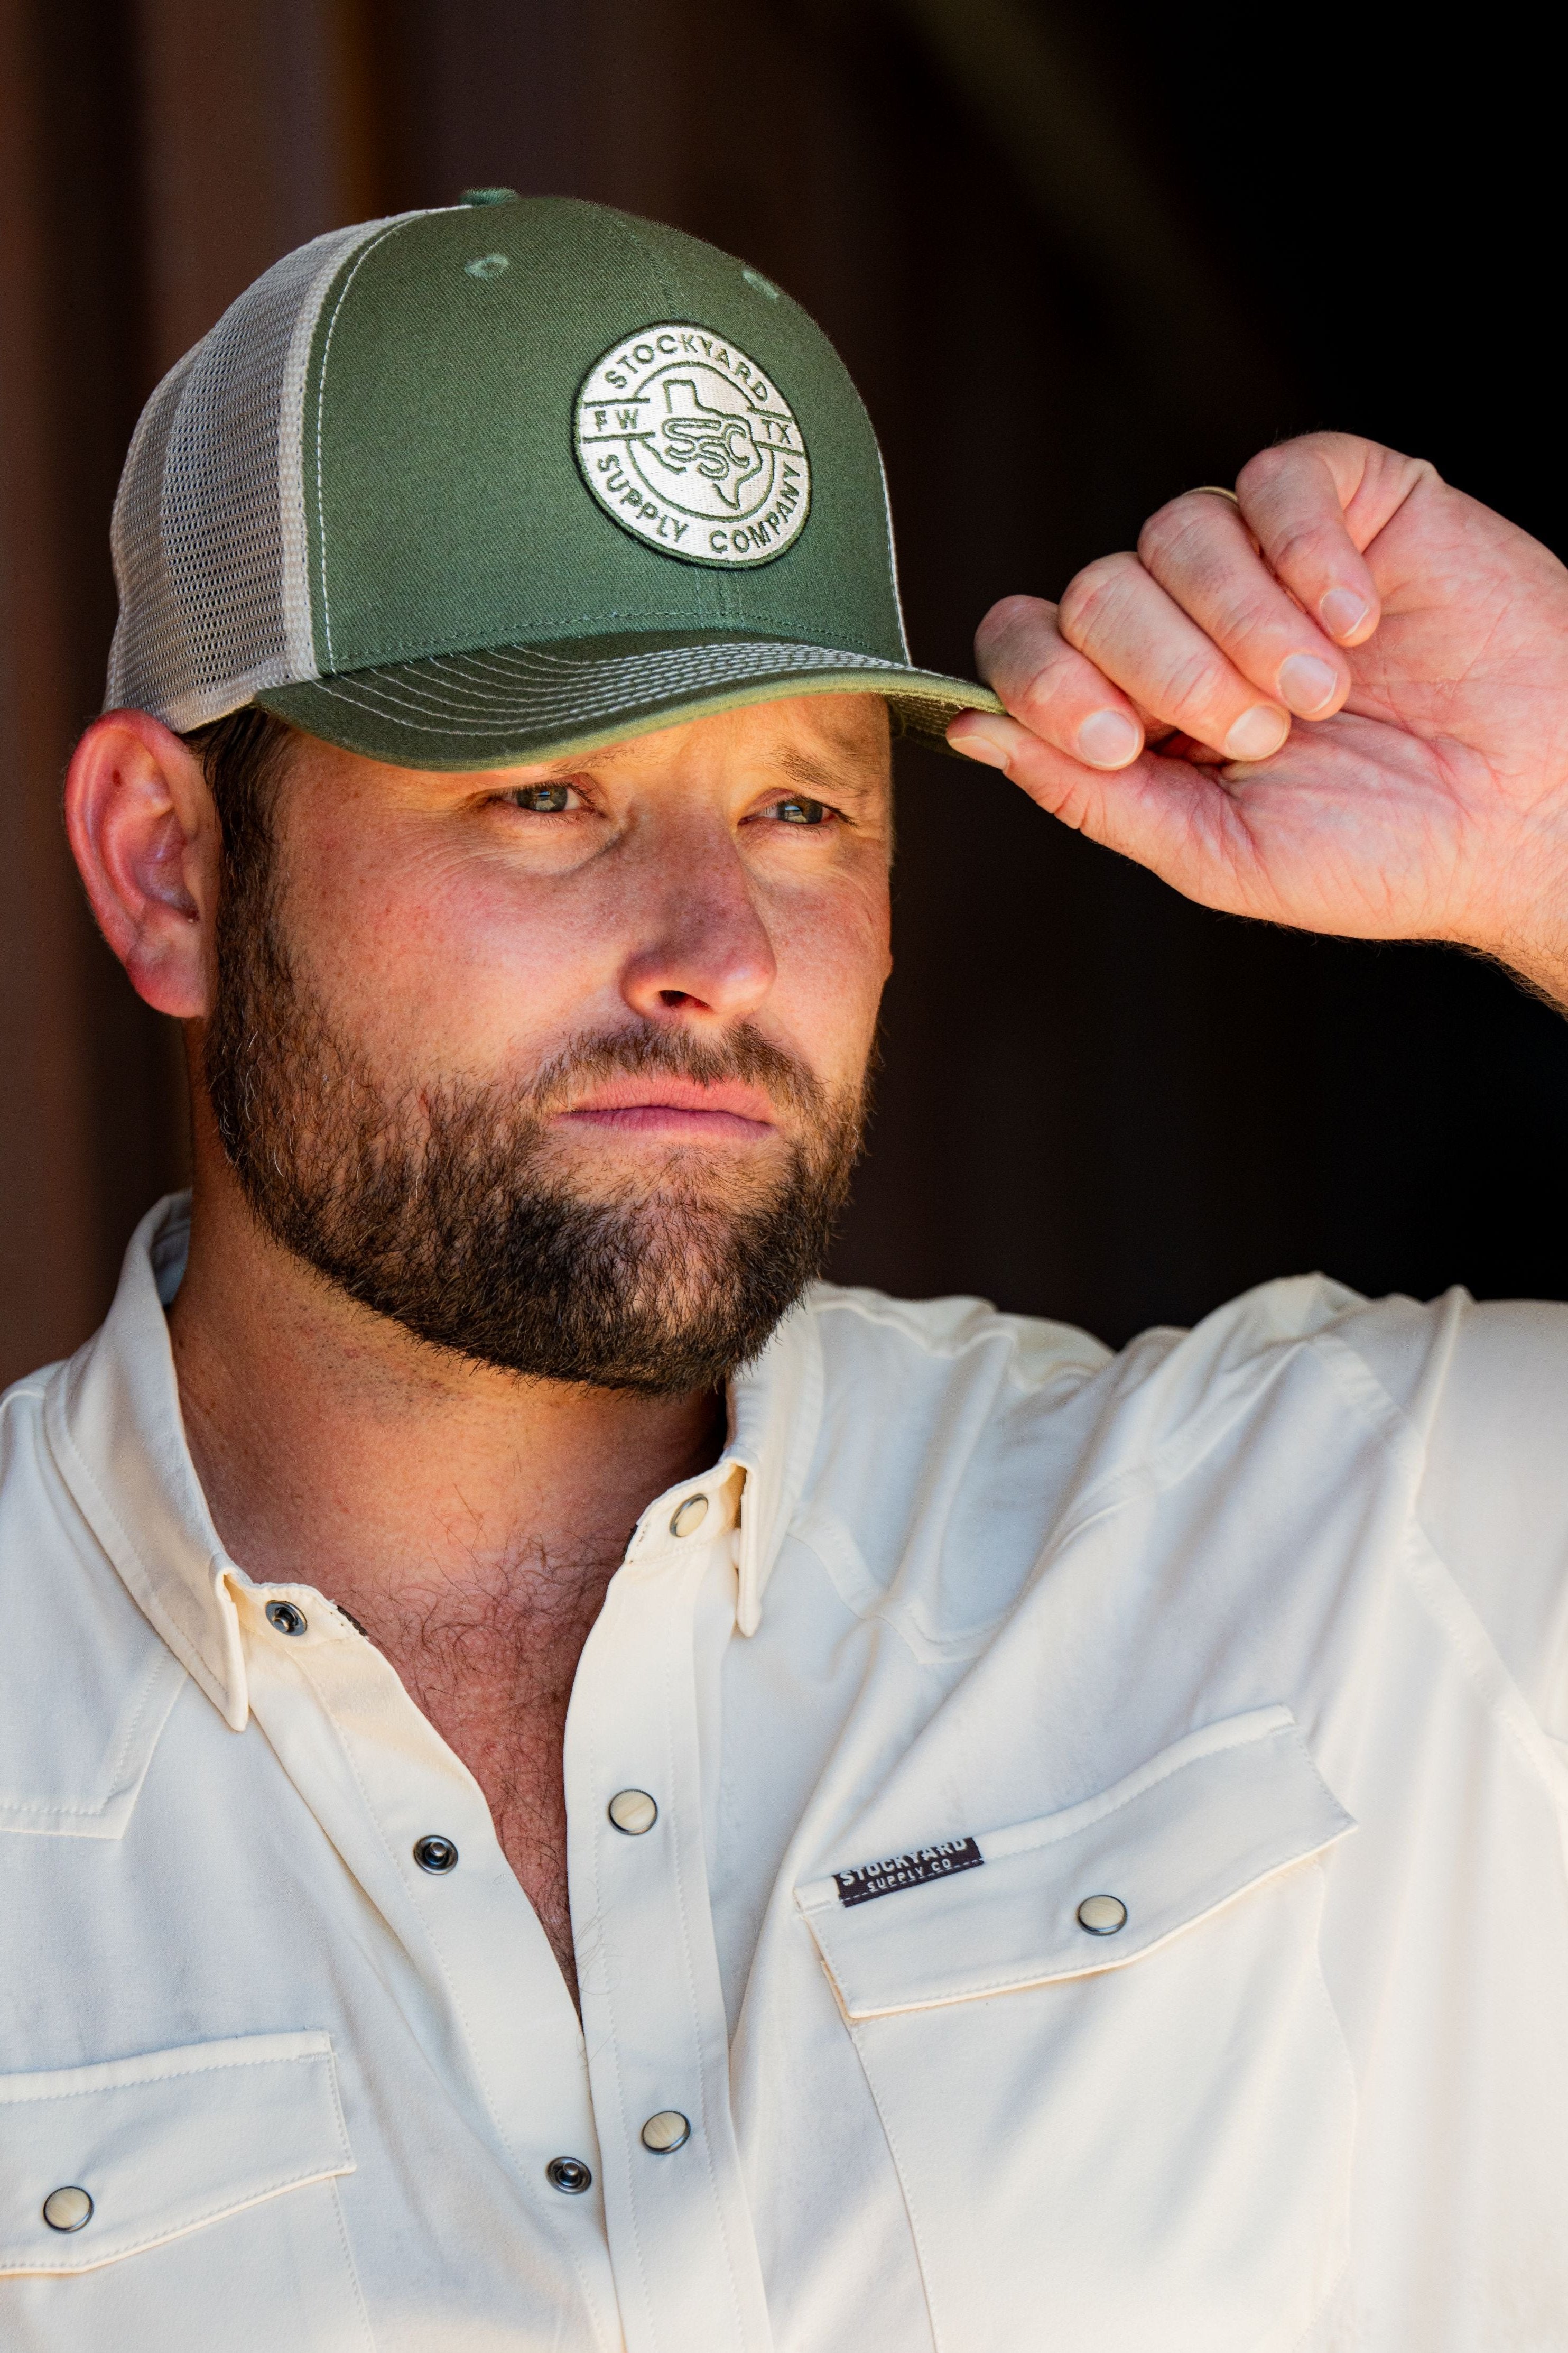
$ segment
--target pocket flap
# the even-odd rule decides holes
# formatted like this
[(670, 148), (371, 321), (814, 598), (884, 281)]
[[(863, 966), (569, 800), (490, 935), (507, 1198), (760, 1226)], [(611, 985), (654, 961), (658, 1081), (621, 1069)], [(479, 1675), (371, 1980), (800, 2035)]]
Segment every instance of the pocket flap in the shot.
[[(1263, 1880), (1322, 1850), (1356, 1827), (1318, 1773), (1288, 1707), (1273, 1706), (1231, 1718), (1185, 1737), (1100, 1795), (1059, 1813), (949, 1844), (957, 1866), (890, 1857), (912, 1867), (884, 1894), (845, 1902), (836, 1876), (812, 1882), (795, 1892), (845, 2014), (851, 2021), (985, 1996), (1126, 1966)], [(1110, 1934), (1092, 1934), (1079, 1919), (1079, 1906), (1093, 1896), (1111, 1897), (1125, 1909), (1125, 1923)]]
[[(331, 2039), (321, 2031), (226, 2039), (105, 2063), (0, 2078), (0, 2274), (81, 2272), (155, 2245), (292, 2188), (354, 2169), (338, 2095)], [(93, 2203), (89, 2221), (68, 2232), (49, 2227), (42, 2209), (56, 2189), (85, 2189)]]

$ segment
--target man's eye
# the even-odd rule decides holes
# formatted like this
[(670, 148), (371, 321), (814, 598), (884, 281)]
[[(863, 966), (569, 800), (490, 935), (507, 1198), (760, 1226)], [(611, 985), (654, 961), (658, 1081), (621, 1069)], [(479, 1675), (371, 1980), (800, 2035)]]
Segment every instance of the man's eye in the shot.
[(776, 821), (791, 825), (814, 826), (824, 824), (831, 813), (826, 805), (812, 799), (795, 797), (773, 805), (772, 815)]
[(568, 783), (552, 783), (510, 788), (501, 797), (508, 805), (533, 813), (543, 814), (562, 813), (569, 809), (574, 797), (573, 788)]

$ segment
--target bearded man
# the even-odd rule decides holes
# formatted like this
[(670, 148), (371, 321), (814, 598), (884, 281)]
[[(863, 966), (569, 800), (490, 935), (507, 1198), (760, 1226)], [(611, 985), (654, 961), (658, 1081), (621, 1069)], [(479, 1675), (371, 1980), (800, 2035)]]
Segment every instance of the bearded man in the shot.
[[(135, 436), (115, 514), (121, 607), (108, 702), (72, 762), (67, 819), (94, 912), (137, 990), (187, 1035), (195, 1185), (138, 1229), (104, 1329), (6, 1398), (0, 1502), (4, 1615), (0, 2339), (29, 2353), (462, 2353), (552, 2347), (615, 2353), (992, 2353), (1102, 2340), (1128, 2353), (1526, 2353), (1567, 2340), (1568, 1314), (1560, 1308), (1366, 1301), (1321, 1278), (1287, 1280), (1123, 1351), (965, 1299), (908, 1304), (816, 1282), (857, 1149), (889, 940), (889, 728), (947, 743), (1206, 904), (1334, 934), (1459, 942), (1568, 1004), (1568, 576), (1548, 553), (1411, 460), (1349, 436), (1314, 435), (1175, 501), (1052, 605), (1015, 596), (981, 626), (982, 687), (914, 668), (903, 642), (877, 445), (844, 370), (812, 323), (761, 274), (672, 231), (587, 206), (479, 191), (461, 205), (335, 233), (276, 265), (157, 390)], [(952, 823), (987, 785), (954, 765)]]

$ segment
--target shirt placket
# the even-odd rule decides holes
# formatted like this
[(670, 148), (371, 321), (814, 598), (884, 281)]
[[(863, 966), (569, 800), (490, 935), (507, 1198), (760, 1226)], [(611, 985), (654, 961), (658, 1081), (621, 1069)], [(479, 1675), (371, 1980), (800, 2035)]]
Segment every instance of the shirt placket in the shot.
[[(597, 2149), (583, 2041), (566, 1987), (538, 1919), (502, 1853), (479, 1786), (416, 1706), (387, 1661), (311, 1588), (253, 1587), (236, 1572), (227, 1580), (245, 1651), (251, 1708), (290, 1779), (402, 1947), (410, 1967), (397, 1987), (405, 2015), (463, 2108), (512, 2173), (526, 2204), (575, 2273), (598, 2342), (608, 2349), (621, 2340), (605, 2250)], [(586, 2192), (561, 2162), (590, 2175)]]
[(722, 1574), (733, 1588), (739, 1472), (722, 1464), (707, 1481), (672, 1492), (645, 1514), (580, 1661), (567, 1726), (565, 1758), (572, 1907), (586, 2046), (604, 2182), (606, 2223), (628, 2353), (764, 2353), (772, 2341), (750, 2210), (743, 2186), (731, 2112), (727, 2026), (709, 1893), (700, 1748), (695, 1618), (705, 1581)]

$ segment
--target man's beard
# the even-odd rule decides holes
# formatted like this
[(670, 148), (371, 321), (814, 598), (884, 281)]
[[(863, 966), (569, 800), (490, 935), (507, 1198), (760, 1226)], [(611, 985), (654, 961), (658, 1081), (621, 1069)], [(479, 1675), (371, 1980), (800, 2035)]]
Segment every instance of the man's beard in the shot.
[[(823, 1266), (860, 1145), (865, 1089), (831, 1096), (814, 1074), (743, 1023), (712, 1042), (646, 1022), (573, 1040), (526, 1083), (411, 1081), (390, 1090), (293, 968), (268, 876), (226, 896), (219, 919), (217, 994), (205, 1044), (205, 1074), (221, 1139), (252, 1210), (278, 1240), (359, 1302), (427, 1342), (490, 1366), (544, 1378), (665, 1396), (716, 1388), (761, 1351), (776, 1324)], [(552, 1114), (597, 1082), (629, 1073), (758, 1084), (794, 1117), (799, 1138), (767, 1175), (689, 1146), (594, 1198), (577, 1192), (549, 1166)]]

